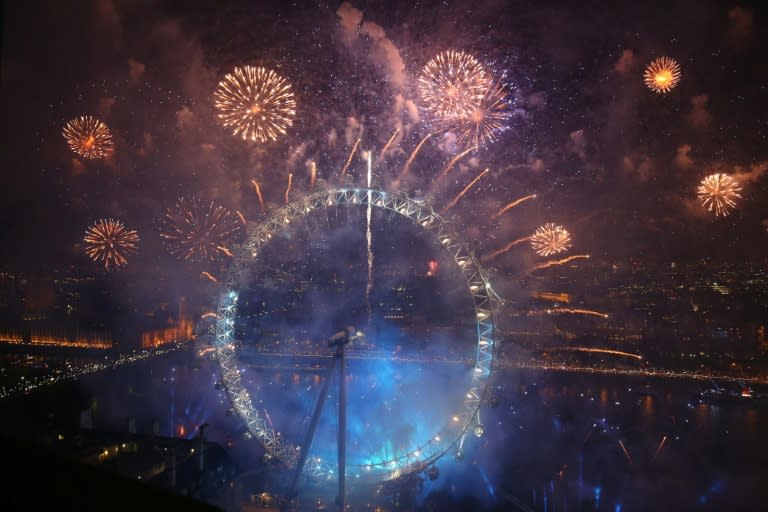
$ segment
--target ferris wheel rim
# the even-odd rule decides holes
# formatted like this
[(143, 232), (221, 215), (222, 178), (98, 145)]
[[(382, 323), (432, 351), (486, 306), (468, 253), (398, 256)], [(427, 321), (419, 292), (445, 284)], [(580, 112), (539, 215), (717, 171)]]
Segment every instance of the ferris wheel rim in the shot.
[[(234, 409), (247, 425), (249, 435), (257, 439), (269, 455), (275, 457), (289, 467), (294, 467), (299, 457), (299, 447), (284, 440), (278, 431), (264, 420), (254, 408), (250, 395), (241, 381), (233, 332), (240, 285), (249, 268), (258, 257), (262, 247), (268, 244), (273, 236), (289, 226), (295, 217), (303, 217), (317, 210), (346, 205), (371, 206), (389, 210), (409, 219), (422, 229), (431, 233), (459, 268), (472, 298), (477, 330), (477, 355), (472, 373), (470, 389), (466, 392), (463, 406), (435, 435), (404, 455), (368, 464), (347, 464), (348, 476), (360, 478), (374, 477), (378, 480), (388, 480), (424, 469), (458, 445), (460, 450), (465, 436), (471, 428), (479, 425), (479, 411), (487, 394), (496, 346), (495, 309), (498, 299), (483, 268), (468, 246), (458, 237), (448, 222), (427, 203), (400, 194), (374, 189), (350, 187), (337, 187), (316, 192), (277, 210), (253, 230), (237, 252), (222, 284), (223, 290), (218, 297), (214, 344), (223, 384)], [(304, 473), (314, 477), (332, 478), (335, 473), (335, 464), (316, 458), (308, 457)]]

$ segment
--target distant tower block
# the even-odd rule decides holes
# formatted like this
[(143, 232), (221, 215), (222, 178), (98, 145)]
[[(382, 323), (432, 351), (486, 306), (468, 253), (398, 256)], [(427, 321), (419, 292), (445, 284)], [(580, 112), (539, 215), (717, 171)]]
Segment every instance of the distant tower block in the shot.
[(132, 416), (127, 419), (127, 429), (128, 433), (135, 434), (136, 432), (136, 421), (135, 417)]

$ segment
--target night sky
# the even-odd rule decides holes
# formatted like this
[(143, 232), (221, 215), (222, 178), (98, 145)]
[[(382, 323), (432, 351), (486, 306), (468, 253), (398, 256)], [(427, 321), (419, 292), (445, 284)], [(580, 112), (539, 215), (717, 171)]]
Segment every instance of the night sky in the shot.
[[(114, 217), (140, 233), (140, 249), (123, 272), (148, 277), (177, 266), (160, 242), (156, 227), (163, 211), (181, 196), (196, 195), (241, 212), (252, 222), (263, 218), (249, 181), (260, 181), (268, 204), (281, 205), (288, 173), (294, 173), (293, 199), (309, 190), (308, 159), (318, 162), (318, 177), (334, 184), (357, 136), (363, 149), (380, 150), (396, 127), (402, 130), (394, 152), (377, 171), (374, 184), (386, 189), (414, 147), (429, 131), (414, 84), (421, 67), (440, 50), (457, 49), (471, 53), (505, 79), (513, 114), (499, 140), (463, 159), (434, 203), (442, 207), (486, 166), (492, 170), (450, 213), (479, 254), (494, 249), (548, 221), (564, 224), (572, 232), (575, 252), (614, 262), (632, 258), (650, 261), (764, 258), (768, 247), (768, 67), (765, 62), (767, 11), (762, 3), (682, 1), (672, 2), (561, 2), (532, 6), (527, 2), (297, 2), (170, 2), (99, 0), (66, 2), (5, 2), (2, 47), (2, 181), (0, 191), (0, 264), (13, 271), (71, 267), (99, 273), (100, 269), (83, 254), (82, 239), (85, 228), (97, 218)], [(219, 81), (238, 64), (272, 68), (293, 83), (297, 103), (296, 124), (277, 142), (244, 143), (218, 124), (211, 97)], [(60, 130), (68, 120), (84, 114), (95, 115), (111, 128), (117, 149), (110, 160), (83, 160), (69, 150)], [(695, 193), (699, 180), (716, 170), (736, 174), (744, 190), (734, 214), (719, 220), (699, 206)], [(408, 191), (417, 196), (456, 152), (435, 137), (415, 159)], [(655, 94), (643, 85), (642, 71), (651, 60), (664, 54), (679, 61), (683, 80), (666, 95)], [(501, 268), (538, 260), (527, 247), (493, 262)], [(534, 192), (538, 197), (491, 223), (491, 214), (509, 201)], [(364, 183), (364, 160), (357, 155), (348, 172), (358, 186)]]

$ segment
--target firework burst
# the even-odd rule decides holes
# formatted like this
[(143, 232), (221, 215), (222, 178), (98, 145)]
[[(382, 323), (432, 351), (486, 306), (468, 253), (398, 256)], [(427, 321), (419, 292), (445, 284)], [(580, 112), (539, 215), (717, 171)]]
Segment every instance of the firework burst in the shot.
[(437, 119), (448, 119), (453, 120), (465, 117), (471, 113), (486, 94), (491, 84), (490, 77), (479, 61), (469, 54), (459, 51), (450, 50), (442, 52), (429, 61), (422, 70), (417, 83), (418, 91), (423, 103), (423, 108), (433, 117)]
[(214, 93), (214, 102), (220, 120), (225, 127), (231, 129), (234, 135), (246, 140), (264, 142), (276, 140), (279, 136), (285, 134), (287, 129), (292, 126), (295, 115), (296, 104), (290, 84), (283, 78), (272, 71), (259, 67), (246, 66), (235, 68), (233, 72), (225, 76)]
[(126, 229), (122, 222), (111, 219), (99, 219), (87, 228), (84, 239), (86, 245), (85, 252), (92, 260), (102, 263), (107, 270), (112, 270), (123, 266), (127, 264), (126, 256), (136, 253), (139, 237), (136, 231)]
[(570, 248), (572, 244), (571, 242), (570, 233), (561, 226), (553, 223), (547, 223), (538, 228), (531, 237), (531, 246), (536, 253), (541, 256), (549, 256), (563, 252)]
[(645, 84), (653, 91), (660, 94), (667, 93), (679, 83), (681, 76), (679, 64), (673, 59), (665, 56), (656, 59), (651, 62), (646, 69), (644, 75)]
[(491, 74), (472, 56), (464, 52), (451, 50), (440, 53), (426, 64), (418, 79), (417, 85), (424, 109), (438, 130), (455, 135), (457, 145), (465, 149), (487, 145), (495, 140), (499, 132), (505, 129), (510, 116), (506, 91), (502, 84), (494, 80)]
[(114, 146), (111, 133), (108, 127), (102, 122), (90, 116), (81, 116), (77, 118), (69, 121), (63, 128), (63, 135), (72, 151), (81, 156), (88, 159), (98, 159), (105, 158), (111, 155), (114, 149)]
[(736, 199), (740, 198), (741, 188), (737, 180), (728, 174), (720, 173), (715, 173), (704, 178), (701, 182), (698, 188), (698, 197), (704, 207), (710, 212), (714, 211), (716, 216), (727, 216), (736, 205)]
[(229, 210), (212, 202), (206, 204), (197, 198), (187, 199), (182, 197), (173, 208), (167, 209), (163, 219), (160, 235), (166, 244), (170, 253), (181, 259), (195, 261), (212, 261), (221, 256), (231, 254), (227, 247), (230, 240), (240, 229), (240, 224), (237, 216), (231, 214)]
[(491, 85), (484, 96), (475, 104), (473, 109), (464, 116), (456, 119), (446, 124), (447, 132), (456, 135), (456, 145), (463, 148), (483, 147), (494, 142), (500, 133), (506, 129), (511, 113), (507, 100), (506, 90), (500, 83)]

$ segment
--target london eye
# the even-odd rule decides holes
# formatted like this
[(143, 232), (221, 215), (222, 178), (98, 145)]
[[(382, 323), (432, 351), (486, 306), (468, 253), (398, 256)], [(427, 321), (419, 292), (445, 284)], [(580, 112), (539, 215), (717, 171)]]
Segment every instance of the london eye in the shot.
[[(429, 204), (400, 194), (371, 189), (338, 187), (317, 192), (274, 211), (268, 219), (254, 228), (235, 254), (217, 299), (214, 342), (221, 375), (221, 385), (246, 427), (248, 436), (257, 440), (268, 454), (304, 480), (339, 484), (342, 495), (345, 479), (349, 487), (391, 481), (410, 474), (434, 471), (434, 463), (448, 453), (460, 459), (466, 436), (482, 435), (481, 407), (486, 399), (498, 341), (493, 317), (498, 301), (487, 275), (469, 247)], [(376, 210), (373, 248), (379, 247), (376, 279), (371, 278), (370, 212), (367, 287), (364, 255), (357, 256), (364, 209)], [(340, 326), (355, 325), (345, 336), (347, 364), (339, 376), (332, 373), (334, 360), (341, 352), (325, 343)], [(402, 242), (387, 244), (399, 232), (411, 239), (412, 254), (398, 254), (394, 269), (379, 265), (402, 247)], [(345, 418), (322, 406), (327, 396), (345, 408)], [(423, 273), (411, 261), (431, 253)], [(448, 304), (440, 313), (435, 302)], [(259, 371), (270, 367), (274, 373)]]

